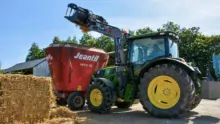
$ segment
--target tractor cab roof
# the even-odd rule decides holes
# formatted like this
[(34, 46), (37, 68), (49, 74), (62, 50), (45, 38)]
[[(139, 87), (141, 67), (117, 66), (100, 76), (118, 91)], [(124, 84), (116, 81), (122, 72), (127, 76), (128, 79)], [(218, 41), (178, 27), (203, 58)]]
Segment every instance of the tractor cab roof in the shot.
[(155, 32), (143, 34), (141, 35), (131, 36), (127, 38), (127, 41), (130, 41), (136, 39), (147, 38), (161, 36), (167, 36), (173, 38), (171, 39), (175, 39), (172, 41), (179, 42), (180, 42), (180, 39), (178, 34), (174, 32), (170, 31), (165, 31), (161, 32)]

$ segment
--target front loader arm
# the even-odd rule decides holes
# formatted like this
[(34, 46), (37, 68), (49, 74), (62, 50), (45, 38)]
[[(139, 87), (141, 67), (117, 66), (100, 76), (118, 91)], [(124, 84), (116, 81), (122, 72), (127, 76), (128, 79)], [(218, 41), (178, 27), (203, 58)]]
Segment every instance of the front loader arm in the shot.
[[(90, 11), (86, 9), (79, 7), (75, 4), (71, 3), (72, 4), (68, 4), (68, 7), (67, 12), (65, 18), (69, 20), (70, 22), (74, 23), (79, 26), (80, 26), (81, 30), (88, 32), (89, 31), (94, 31), (105, 35), (113, 38), (114, 39), (115, 49), (115, 64), (118, 65), (125, 65), (124, 53), (122, 40), (123, 36), (123, 32), (118, 28), (113, 26), (108, 25), (108, 24), (104, 18), (100, 16), (94, 14)], [(69, 15), (68, 12), (69, 8), (70, 10)]]
[(123, 43), (122, 40), (124, 36), (127, 36), (127, 33), (124, 33), (123, 31), (116, 27), (109, 25), (108, 24), (105, 19), (101, 16), (96, 15), (94, 14), (90, 11), (84, 8), (80, 7), (79, 8), (76, 4), (70, 3), (72, 4), (68, 4), (68, 7), (65, 18), (69, 20), (71, 22), (81, 27), (79, 28), (85, 32), (92, 31), (94, 31), (100, 33), (113, 38), (114, 39), (115, 51), (115, 65), (117, 66), (116, 71), (118, 75), (120, 87), (123, 93), (125, 85), (126, 81), (126, 77), (123, 73), (124, 69), (126, 65), (124, 53)]

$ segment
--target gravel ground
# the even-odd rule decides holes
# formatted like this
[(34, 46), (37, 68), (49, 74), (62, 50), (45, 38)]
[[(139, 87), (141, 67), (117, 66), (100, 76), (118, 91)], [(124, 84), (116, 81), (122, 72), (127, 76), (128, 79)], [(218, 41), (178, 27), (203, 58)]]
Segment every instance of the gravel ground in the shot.
[(141, 104), (137, 104), (133, 105), (130, 109), (124, 110), (113, 107), (111, 113), (107, 114), (98, 114), (92, 113), (86, 108), (82, 111), (76, 111), (76, 112), (81, 118), (80, 124), (123, 124), (121, 123), (130, 124), (187, 124), (185, 123), (194, 124), (214, 124), (218, 123), (220, 124), (220, 100), (214, 101), (216, 100), (202, 100), (202, 101), (199, 106), (189, 113), (180, 118), (176, 119), (161, 119), (155, 118), (151, 116), (142, 109), (142, 105)]

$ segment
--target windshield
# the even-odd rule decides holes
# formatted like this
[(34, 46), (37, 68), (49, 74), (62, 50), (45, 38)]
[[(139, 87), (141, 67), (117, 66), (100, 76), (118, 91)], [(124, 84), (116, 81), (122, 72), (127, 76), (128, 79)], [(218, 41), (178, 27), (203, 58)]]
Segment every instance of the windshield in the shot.
[(154, 59), (155, 58), (160, 56), (164, 56), (165, 55), (165, 51), (164, 38), (157, 39), (145, 38), (143, 39), (138, 39), (133, 41), (132, 43), (130, 57), (130, 62), (132, 62), (138, 64), (142, 64), (147, 61), (150, 60)]
[(172, 56), (172, 58), (178, 58), (179, 56), (178, 47), (177, 43), (173, 42), (171, 39), (167, 39), (169, 40), (169, 52)]

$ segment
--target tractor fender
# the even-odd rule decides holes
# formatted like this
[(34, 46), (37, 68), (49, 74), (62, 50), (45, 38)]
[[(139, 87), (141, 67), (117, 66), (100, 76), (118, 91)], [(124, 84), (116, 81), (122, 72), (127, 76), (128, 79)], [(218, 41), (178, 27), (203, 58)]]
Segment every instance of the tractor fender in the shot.
[(95, 81), (98, 80), (104, 83), (112, 89), (113, 92), (115, 88), (115, 87), (112, 81), (109, 80), (105, 78), (94, 78)]
[[(196, 67), (193, 67), (189, 65), (185, 62), (172, 58), (159, 58), (161, 59), (157, 59), (145, 64), (142, 69), (139, 75), (141, 77), (143, 77), (144, 73), (150, 69), (150, 68), (155, 66), (159, 64), (172, 64), (177, 66), (183, 69), (190, 75), (193, 80), (195, 87), (200, 87), (200, 85), (198, 81), (197, 80), (198, 77), (199, 78), (201, 79), (201, 74), (200, 70)], [(197, 77), (196, 79), (195, 76)]]
[(102, 82), (111, 88), (110, 93), (111, 91), (113, 101), (117, 101), (116, 100), (115, 87), (112, 81), (109, 80), (105, 78), (96, 78), (93, 80), (97, 81), (98, 80)]

